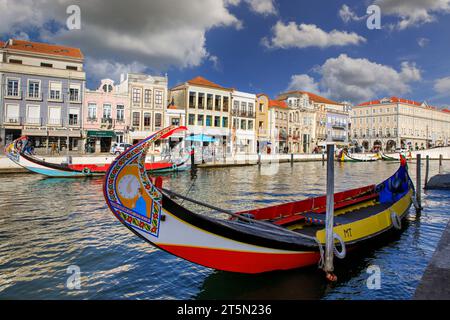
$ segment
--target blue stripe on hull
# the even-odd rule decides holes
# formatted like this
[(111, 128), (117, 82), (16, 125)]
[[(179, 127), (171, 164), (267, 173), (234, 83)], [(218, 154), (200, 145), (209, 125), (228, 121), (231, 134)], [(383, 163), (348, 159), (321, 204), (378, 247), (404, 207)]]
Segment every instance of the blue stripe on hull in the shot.
[(31, 167), (26, 166), (25, 168), (35, 173), (36, 173), (51, 177), (81, 177), (86, 176), (85, 174), (78, 172), (63, 171), (48, 169), (46, 169)]

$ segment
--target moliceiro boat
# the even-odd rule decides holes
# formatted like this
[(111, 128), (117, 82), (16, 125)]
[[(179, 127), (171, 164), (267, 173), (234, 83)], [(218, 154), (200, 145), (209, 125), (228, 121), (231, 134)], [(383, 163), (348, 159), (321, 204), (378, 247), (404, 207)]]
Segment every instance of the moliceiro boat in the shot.
[(377, 153), (378, 154), (368, 155), (359, 155), (351, 154), (347, 151), (343, 149), (338, 154), (336, 158), (337, 162), (372, 162), (377, 161), (381, 159), (381, 156)]
[[(322, 196), (273, 206), (238, 212), (233, 212), (213, 206), (163, 188), (161, 178), (151, 179), (145, 174), (145, 155), (151, 143), (176, 131), (177, 127), (168, 127), (156, 133), (129, 149), (115, 160), (109, 168), (104, 181), (104, 197), (110, 209), (118, 220), (135, 234), (152, 245), (176, 256), (200, 265), (219, 270), (243, 273), (259, 273), (277, 270), (293, 269), (316, 264), (322, 261), (325, 236), (326, 197)], [(413, 184), (408, 174), (406, 161), (402, 161), (400, 167), (390, 178), (379, 184), (357, 188), (334, 194), (335, 215), (334, 219), (335, 253), (342, 259), (345, 255), (346, 249), (362, 245), (365, 242), (389, 232), (399, 231), (411, 205), (414, 192)], [(190, 202), (230, 215), (230, 219), (216, 218), (196, 213), (181, 204)]]
[[(98, 164), (83, 164), (61, 163), (54, 163), (48, 162), (33, 155), (27, 151), (28, 140), (27, 136), (23, 136), (13, 142), (5, 148), (5, 152), (8, 158), (18, 165), (34, 173), (40, 174), (47, 177), (60, 178), (72, 178), (83, 177), (104, 176), (110, 166), (110, 163)], [(189, 163), (190, 155), (190, 151), (178, 161), (174, 162), (168, 161), (164, 161), (149, 163), (145, 163), (145, 169), (146, 173), (157, 174), (186, 170), (190, 167)], [(186, 130), (184, 126), (182, 130)]]
[(393, 155), (394, 156), (386, 155), (384, 152), (380, 151), (379, 151), (379, 155), (382, 160), (385, 161), (400, 161), (402, 157), (406, 158), (408, 160), (412, 160), (412, 155), (410, 151), (406, 156), (406, 153), (401, 153)]

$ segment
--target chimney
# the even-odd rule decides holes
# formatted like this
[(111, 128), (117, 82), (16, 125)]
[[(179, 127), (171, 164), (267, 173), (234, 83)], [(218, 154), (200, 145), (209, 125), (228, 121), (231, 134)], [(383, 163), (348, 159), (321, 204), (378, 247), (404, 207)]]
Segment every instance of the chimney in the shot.
[(120, 83), (121, 83), (125, 81), (125, 74), (123, 73), (121, 73), (120, 78)]
[(13, 39), (9, 39), (8, 44), (9, 46), (13, 46), (14, 42), (14, 40)]

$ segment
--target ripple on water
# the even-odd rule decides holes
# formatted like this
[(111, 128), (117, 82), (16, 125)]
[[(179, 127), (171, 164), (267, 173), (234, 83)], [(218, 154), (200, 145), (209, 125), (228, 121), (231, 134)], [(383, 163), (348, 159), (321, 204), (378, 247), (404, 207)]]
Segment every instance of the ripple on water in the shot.
[[(36, 175), (2, 175), (0, 181), (0, 298), (50, 299), (241, 299), (407, 299), (411, 297), (430, 259), (449, 217), (446, 208), (450, 208), (450, 194), (441, 191), (428, 192), (423, 195), (424, 212), (417, 216), (412, 209), (405, 230), (393, 239), (370, 247), (335, 264), (339, 282), (334, 286), (327, 286), (323, 279), (323, 273), (313, 268), (257, 275), (242, 275), (216, 271), (195, 265), (156, 249), (139, 239), (117, 221), (104, 203), (102, 192), (102, 179), (43, 179)], [(212, 170), (200, 170), (188, 196), (233, 210), (242, 210), (276, 204), (323, 194), (325, 187), (325, 168), (319, 163), (280, 164), (276, 176), (266, 176), (257, 167), (227, 168)], [(374, 183), (390, 176), (395, 169), (394, 165), (378, 162), (374, 164), (350, 164), (336, 167), (336, 191)], [(185, 194), (192, 183), (189, 172), (164, 177), (165, 186)], [(71, 265), (79, 266), (81, 271), (81, 290), (68, 290), (65, 285), (68, 278), (67, 268)], [(381, 272), (381, 290), (369, 290), (366, 285), (368, 275), (367, 266), (379, 265)], [(210, 210), (193, 206), (195, 211), (213, 214)], [(414, 179), (415, 168), (412, 163), (410, 170)]]

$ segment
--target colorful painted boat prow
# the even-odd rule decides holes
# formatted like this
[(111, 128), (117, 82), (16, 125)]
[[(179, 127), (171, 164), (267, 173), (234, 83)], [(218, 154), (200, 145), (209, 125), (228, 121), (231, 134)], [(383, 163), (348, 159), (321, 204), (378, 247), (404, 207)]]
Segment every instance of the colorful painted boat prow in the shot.
[[(150, 179), (145, 173), (144, 166), (145, 155), (151, 143), (178, 128), (169, 127), (149, 137), (117, 158), (108, 170), (104, 183), (104, 197), (110, 209), (118, 220), (135, 234), (152, 245), (176, 256), (197, 264), (219, 270), (243, 273), (258, 273), (279, 270), (287, 270), (317, 264), (321, 258), (321, 254), (325, 241), (325, 227), (326, 195), (273, 206), (233, 213), (219, 208), (214, 210), (231, 215), (230, 219), (216, 218), (194, 212), (175, 201), (176, 198), (208, 207), (208, 205), (162, 188), (162, 181)], [(377, 185), (370, 185), (334, 194), (335, 208), (335, 234), (340, 241), (336, 248), (356, 247), (391, 232), (400, 231), (402, 222), (411, 206), (414, 188), (408, 173), (406, 161), (402, 162), (399, 169), (389, 178)]]

